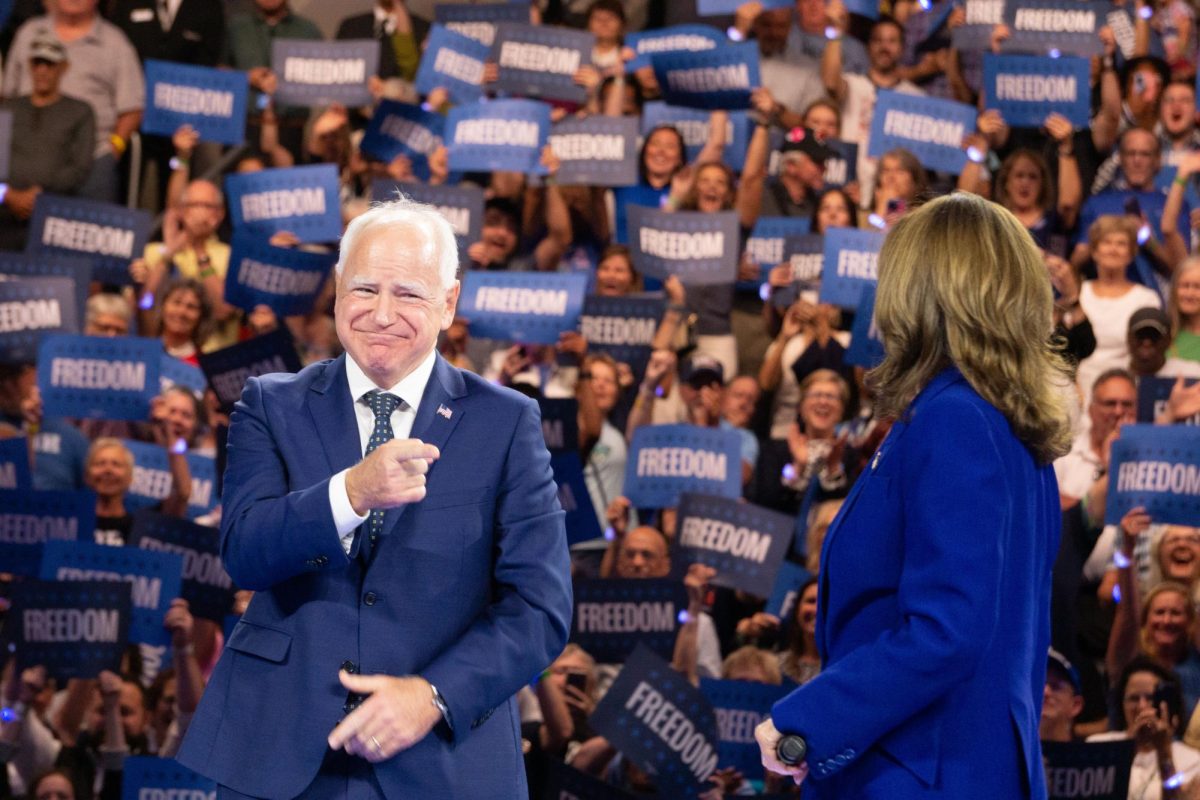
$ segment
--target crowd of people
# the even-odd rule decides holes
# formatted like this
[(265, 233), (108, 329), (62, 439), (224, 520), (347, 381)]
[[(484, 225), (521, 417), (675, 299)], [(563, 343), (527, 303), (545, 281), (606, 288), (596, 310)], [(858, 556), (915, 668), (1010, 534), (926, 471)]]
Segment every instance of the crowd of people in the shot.
[[(1200, 226), (1196, 11), (1188, 0), (1123, 0), (1131, 41), (1104, 25), (1091, 66), (1091, 122), (1085, 129), (1052, 112), (1039, 127), (1011, 127), (982, 94), (982, 51), (955, 48), (952, 32), (967, 21), (967, 11), (946, 1), (885, 1), (877, 20), (849, 13), (841, 0), (799, 0), (784, 9), (749, 1), (727, 16), (699, 17), (693, 4), (639, 0), (548, 0), (530, 6), (530, 23), (588, 30), (596, 39), (590, 62), (574, 75), (588, 95), (582, 104), (553, 103), (552, 116), (637, 116), (660, 93), (652, 67), (627, 71), (626, 34), (679, 23), (704, 23), (758, 45), (762, 83), (751, 94), (751, 133), (738, 170), (724, 161), (727, 112), (711, 112), (707, 140), (690, 159), (682, 132), (667, 124), (644, 133), (635, 186), (560, 186), (558, 157), (546, 147), (539, 180), (517, 172), (467, 173), (486, 195), (481, 237), (461, 251), (462, 271), (576, 271), (583, 263), (595, 296), (661, 296), (666, 304), (645, 366), (620, 362), (572, 329), (550, 346), (473, 337), (469, 319), (456, 319), (438, 346), (448, 362), (535, 397), (577, 400), (580, 463), (602, 538), (573, 548), (573, 570), (579, 578), (677, 578), (687, 587), (688, 607), (672, 665), (685, 676), (802, 684), (820, 672), (816, 578), (803, 582), (785, 619), (765, 612), (766, 599), (713, 585), (714, 568), (680, 561), (674, 509), (635, 509), (623, 493), (632, 437), (644, 425), (680, 424), (738, 432), (743, 500), (797, 517), (794, 561), (817, 575), (824, 532), (890, 425), (874, 411), (867, 371), (847, 361), (853, 314), (821, 301), (816, 282), (800, 282), (791, 261), (762, 265), (742, 256), (738, 284), (696, 285), (639, 275), (625, 230), (630, 206), (701, 212), (736, 211), (744, 242), (761, 218), (810, 219), (813, 234), (844, 228), (884, 230), (931, 196), (972, 191), (1012, 211), (1042, 250), (1056, 301), (1056, 337), (1076, 368), (1076, 442), (1057, 463), (1064, 530), (1056, 570), (1041, 738), (1050, 741), (1134, 738), (1131, 799), (1200, 794), (1200, 657), (1200, 525), (1163, 524), (1138, 507), (1105, 526), (1110, 454), (1123, 426), (1136, 421), (1140, 383), (1173, 380), (1152, 424), (1198, 424), (1200, 409), (1200, 256), (1191, 256)], [(0, 42), (7, 49), (0, 88), (13, 121), (9, 180), (0, 205), (0, 249), (22, 250), (42, 192), (138, 206), (161, 216), (155, 239), (129, 266), (129, 285), (92, 285), (79, 317), (85, 335), (157, 337), (165, 353), (185, 362), (273, 331), (288, 331), (303, 365), (338, 355), (331, 279), (308, 314), (281, 318), (267, 306), (242, 309), (224, 300), (231, 247), (221, 175), (306, 164), (335, 164), (345, 223), (369, 207), (374, 180), (419, 184), (411, 158), (378, 162), (358, 148), (373, 108), (305, 108), (274, 103), (279, 77), (270, 70), (272, 39), (321, 39), (322, 30), (283, 1), (17, 0)], [(174, 755), (224, 642), (220, 624), (194, 617), (180, 598), (162, 620), (172, 639), (173, 668), (153, 673), (132, 650), (120, 671), (59, 685), (41, 666), (3, 669), (0, 797), (63, 798), (119, 797), (125, 755)], [(156, 511), (184, 517), (193, 481), (183, 452), (221, 457), (228, 421), (213, 393), (174, 386), (162, 392), (144, 423), (44, 416), (33, 362), (0, 364), (0, 428), (6, 437), (28, 437), (34, 489), (90, 489), (96, 494), (96, 544), (127, 546), (133, 524), (131, 439), (167, 447), (171, 489)], [(534, 797), (545, 760), (557, 760), (633, 793), (653, 792), (653, 778), (590, 729), (587, 718), (619, 670), (572, 643), (519, 698)], [(246, 71), (253, 96), (244, 148), (221, 148), (184, 125), (171, 136), (140, 135), (146, 58)], [(961, 143), (971, 156), (958, 176), (931, 171), (904, 148), (868, 156), (875, 98), (881, 89), (955, 100), (978, 108), (977, 127)], [(413, 85), (432, 21), (402, 0), (376, 0), (370, 12), (343, 20), (336, 38), (378, 38), (383, 56), (368, 85), (373, 96), (448, 110), (445, 90), (419, 95)], [(705, 797), (798, 791), (772, 776), (720, 767)], [(856, 181), (826, 183), (836, 141), (857, 144)], [(450, 157), (442, 146), (427, 157), (431, 186), (452, 180)], [(1010, 29), (997, 24), (984, 50), (1004, 53)], [(0, 566), (6, 607), (22, 586)], [(270, 244), (321, 250), (281, 231)], [(988, 536), (987, 519), (963, 536)], [(220, 506), (197, 521), (219, 525)]]

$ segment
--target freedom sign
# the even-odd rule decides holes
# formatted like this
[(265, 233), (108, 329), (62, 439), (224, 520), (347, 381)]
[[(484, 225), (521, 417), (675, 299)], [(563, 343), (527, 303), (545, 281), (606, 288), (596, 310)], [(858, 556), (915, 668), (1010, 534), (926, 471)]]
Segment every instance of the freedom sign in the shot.
[(569, 547), (581, 542), (596, 540), (601, 538), (602, 534), (597, 514), (585, 481), (581, 461), (577, 451), (560, 451), (551, 455), (551, 465), (560, 503), (566, 515), (565, 523)]
[[(0, 563), (4, 563), (4, 572), (33, 578), (39, 574), (41, 561), (41, 548), (46, 542), (60, 541), (73, 543), (80, 540), (91, 541), (96, 524), (96, 494), (92, 491), (30, 491), (27, 487), (0, 490)], [(7, 441), (26, 443), (24, 437)]]
[(527, 343), (556, 344), (562, 331), (576, 329), (586, 290), (587, 276), (582, 274), (530, 272), (503, 272), (469, 271), (463, 277), (458, 313), (468, 320), (472, 336)]
[(663, 508), (677, 506), (683, 493), (696, 493), (736, 499), (741, 495), (741, 438), (737, 431), (678, 424), (674, 425), (644, 425), (635, 430), (628, 457), (623, 493), (635, 508)]
[[(711, 112), (702, 110), (668, 105), (660, 101), (645, 103), (643, 108), (641, 131), (644, 138), (657, 127), (668, 125), (675, 128), (683, 138), (687, 161), (693, 161), (705, 145), (709, 132)], [(722, 161), (736, 170), (742, 169), (751, 133), (748, 113), (744, 111), (729, 112), (725, 131)]]
[(531, 25), (527, 23), (502, 22), (498, 26), (490, 58), (498, 67), (495, 89), (518, 95), (564, 101), (581, 104), (587, 100), (587, 89), (573, 79), (580, 66), (590, 65), (595, 38), (591, 33), (552, 26)]
[(807, 569), (800, 565), (790, 561), (783, 561), (777, 575), (776, 582), (766, 604), (764, 611), (777, 617), (782, 621), (785, 628), (788, 624), (794, 611), (801, 586), (813, 576)]
[(32, 480), (29, 459), (29, 439), (25, 436), (0, 439), (0, 490), (32, 490)]
[(144, 421), (149, 416), (151, 400), (159, 393), (162, 344), (156, 339), (141, 337), (97, 337), (68, 334), (50, 334), (42, 340), (38, 353), (37, 380), (46, 416)]
[(129, 262), (141, 256), (147, 243), (152, 222), (151, 214), (147, 211), (84, 199), (40, 193), (35, 201), (25, 252), (39, 256), (43, 254), (87, 257), (92, 265), (94, 279), (106, 284), (127, 285), (133, 282), (129, 272)]
[(142, 132), (170, 137), (183, 125), (190, 125), (198, 133), (201, 140), (239, 146), (245, 138), (248, 90), (248, 77), (246, 72), (197, 66), (175, 62), (148, 59), (144, 62), (146, 91), (145, 107), (141, 127)]
[(989, 47), (993, 27), (1004, 23), (1005, 0), (963, 0), (962, 4), (965, 14), (965, 23), (955, 28), (951, 34), (952, 46), (961, 51), (982, 51)]
[(735, 210), (712, 213), (682, 211), (668, 212), (641, 206), (629, 206), (626, 211), (629, 244), (634, 265), (642, 274), (663, 280), (674, 274), (685, 284), (698, 285), (726, 284), (735, 282), (738, 266), (739, 222)]
[(465, 251), (472, 244), (481, 239), (484, 198), (482, 189), (471, 184), (451, 185), (430, 185), (418, 183), (397, 184), (391, 181), (377, 180), (372, 185), (372, 198), (380, 201), (396, 199), (396, 189), (411, 200), (433, 206), (451, 225), (454, 230), (460, 253), (460, 260), (465, 257)]
[(174, 553), (182, 557), (182, 577), (181, 596), (188, 601), (190, 612), (197, 617), (221, 623), (231, 611), (236, 591), (221, 562), (219, 550), (219, 531), (214, 528), (167, 516), (148, 510), (135, 513), (129, 547), (150, 551)]
[(64, 277), (47, 277), (43, 278), (23, 278), (0, 281), (0, 362), (9, 363), (35, 362), (39, 344), (46, 334), (56, 332), (77, 332), (78, 328), (75, 281)]
[(85, 309), (90, 290), (90, 283), (92, 279), (92, 265), (90, 259), (82, 257), (44, 253), (33, 255), (26, 253), (0, 252), (0, 275), (26, 277), (61, 277), (71, 279), (75, 285), (76, 309)]
[(1112, 446), (1105, 520), (1106, 524), (1118, 524), (1122, 516), (1135, 506), (1143, 506), (1156, 523), (1194, 526), (1200, 518), (1200, 428), (1191, 426), (1124, 425)]
[[(1138, 404), (1137, 417), (1137, 422), (1151, 424), (1166, 411), (1170, 394), (1177, 380), (1173, 378), (1162, 378), (1151, 376), (1139, 376), (1137, 384), (1137, 400)], [(1175, 423), (1195, 426), (1200, 425), (1200, 411), (1198, 413)], [(1189, 387), (1195, 385), (1196, 380), (1186, 380), (1185, 385)]]
[(334, 163), (264, 170), (254, 173), (232, 174), (225, 177), (225, 187), (234, 230), (245, 229), (265, 238), (280, 231), (291, 231), (302, 242), (334, 242), (340, 237), (342, 230), (338, 169)]
[(480, 43), (490, 48), (494, 43), (498, 25), (503, 22), (526, 23), (530, 21), (529, 8), (518, 3), (454, 3), (435, 3), (435, 21), (451, 31)]
[(585, 298), (580, 321), (580, 332), (588, 342), (589, 350), (607, 353), (619, 362), (628, 364), (638, 381), (643, 374), (651, 354), (656, 331), (665, 309), (665, 300), (660, 296), (632, 296), (608, 297), (592, 294)]
[(679, 51), (656, 54), (651, 57), (651, 62), (665, 102), (672, 105), (714, 110), (725, 109), (734, 110), (745, 109), (750, 106), (750, 93), (762, 83), (760, 74), (758, 45), (752, 42), (723, 45), (717, 48), (697, 52)]
[(686, 493), (681, 496), (678, 511), (679, 526), (677, 543), (684, 563), (702, 563), (717, 569), (712, 584), (744, 591), (756, 597), (767, 598), (771, 593), (781, 564), (790, 546), (794, 533), (795, 518), (751, 504), (728, 498)]
[(1131, 764), (1135, 754), (1136, 743), (1131, 739), (1104, 742), (1042, 742), (1048, 796), (1048, 800), (1064, 800), (1084, 797), (1096, 800), (1123, 800), (1128, 797)]
[(349, 107), (370, 106), (374, 101), (367, 84), (369, 78), (377, 74), (379, 69), (380, 41), (373, 39), (324, 41), (290, 39), (272, 39), (271, 61), (273, 70), (279, 81), (275, 97), (280, 104), (317, 107), (336, 102)]
[(409, 157), (413, 163), (414, 174), (423, 179), (428, 179), (428, 156), (442, 144), (445, 119), (441, 114), (425, 110), (419, 106), (385, 99), (376, 108), (360, 144), (360, 150), (365, 154), (384, 163), (389, 163), (401, 155)]
[(1010, 35), (1001, 45), (1005, 52), (1048, 53), (1052, 52), (1088, 57), (1103, 54), (1104, 49), (1098, 35), (1099, 29), (1107, 23), (1107, 14), (1110, 4), (1077, 0), (1015, 0), (1005, 5), (1005, 23), (1009, 27)]
[(885, 347), (875, 322), (874, 309), (876, 287), (872, 284), (863, 288), (859, 306), (856, 311), (851, 333), (851, 343), (845, 354), (846, 363), (867, 369), (871, 369), (881, 363), (885, 355)]
[(208, 800), (216, 795), (216, 782), (203, 777), (182, 766), (175, 760), (149, 756), (127, 756), (123, 761), (122, 800), (143, 800), (173, 798), (193, 800)]
[(543, 434), (547, 449), (553, 454), (564, 452), (579, 453), (578, 402), (575, 398), (552, 398), (538, 397)]
[(287, 329), (282, 327), (274, 331), (249, 339), (226, 348), (199, 356), (200, 365), (217, 397), (223, 411), (227, 414), (240, 397), (246, 382), (249, 378), (271, 373), (298, 372), (302, 366), (293, 341)]
[(1087, 128), (1090, 118), (1090, 64), (1086, 58), (1070, 57), (1055, 58), (1021, 55), (999, 55), (987, 53), (983, 56), (983, 91), (987, 108), (998, 110), (1009, 126), (1040, 127), (1050, 113), (1058, 113), (1069, 119), (1076, 128)]
[(454, 107), (449, 113), (445, 139), (448, 150), (450, 167), (456, 171), (482, 171), (505, 170), (532, 173), (540, 171), (540, 154), (550, 131), (550, 107), (542, 102), (530, 100), (495, 100)]
[(862, 292), (866, 286), (873, 286), (877, 281), (877, 265), (878, 253), (884, 239), (884, 233), (848, 228), (831, 228), (824, 236), (824, 251), (822, 279), (819, 297), (821, 302), (828, 303), (847, 309), (856, 309), (861, 301)]
[(600, 663), (621, 663), (637, 646), (642, 645), (669, 659), (673, 653), (676, 636), (681, 625), (680, 614), (687, 609), (687, 592), (679, 579), (613, 579), (577, 580), (574, 584), (574, 612), (570, 640), (580, 645)]
[(589, 116), (584, 118), (570, 117), (554, 125), (547, 141), (561, 163), (556, 178), (561, 185), (630, 186), (638, 183), (638, 168), (637, 161), (639, 121), (634, 117)]
[(182, 360), (169, 355), (164, 352), (160, 359), (160, 391), (165, 391), (173, 386), (178, 385), (191, 390), (197, 397), (202, 399), (204, 392), (207, 388), (207, 383), (203, 372), (198, 368)]
[(711, 26), (696, 24), (688, 24), (630, 33), (625, 36), (625, 45), (634, 51), (636, 57), (626, 63), (626, 70), (632, 72), (647, 67), (651, 67), (651, 56), (677, 52), (700, 52), (712, 50), (727, 44), (729, 40), (724, 33)]
[(483, 96), (482, 82), (484, 67), (489, 55), (490, 39), (486, 44), (436, 23), (431, 29), (419, 66), (414, 86), (421, 94), (428, 94), (438, 87), (446, 89), (452, 101), (459, 104), (475, 102)]
[(974, 132), (976, 121), (976, 110), (967, 104), (941, 99), (910, 95), (890, 90), (879, 90), (870, 133), (869, 157), (878, 157), (895, 148), (903, 148), (912, 152), (925, 168), (958, 174), (967, 162), (963, 137)]
[(722, 768), (733, 767), (747, 775), (757, 775), (762, 769), (761, 752), (754, 735), (754, 729), (769, 717), (772, 705), (790, 693), (790, 687), (749, 681), (701, 678), (700, 689), (711, 705), (715, 714), (719, 744), (719, 763)]
[(789, 237), (809, 234), (811, 221), (804, 217), (777, 217), (761, 216), (757, 221), (746, 243), (745, 251), (747, 255), (763, 268), (770, 268), (787, 261), (786, 244)]
[[(126, 498), (126, 506), (131, 509), (146, 508), (157, 504), (169, 496), (173, 482), (167, 450), (159, 445), (126, 439), (122, 442), (132, 453), (134, 460), (133, 481)], [(191, 476), (191, 490), (187, 507), (187, 515), (192, 519), (211, 512), (219, 500), (215, 490), (216, 482), (216, 472), (215, 461), (212, 457), (188, 452), (185, 457)]]
[(717, 768), (719, 761), (715, 713), (704, 696), (664, 660), (645, 648), (639, 648), (629, 658), (609, 690), (588, 719), (593, 730), (609, 739), (609, 743), (644, 769), (652, 769), (659, 789), (667, 797), (695, 797), (711, 785), (707, 779)]
[(14, 594), (3, 633), (8, 652), (16, 653), (16, 670), (38, 665), (46, 667), (48, 674), (60, 681), (76, 678), (96, 678), (102, 670), (118, 671), (128, 641), (131, 612), (131, 591), (128, 584), (104, 581), (48, 582), (24, 580)]
[(241, 231), (233, 236), (229, 264), (225, 281), (225, 302), (251, 312), (258, 305), (267, 305), (280, 317), (307, 314), (311, 309), (338, 257), (337, 253), (313, 253), (295, 248), (275, 247), (261, 237)]
[[(787, 309), (799, 299), (804, 292), (815, 293), (819, 288), (824, 267), (824, 238), (821, 234), (808, 234), (788, 236), (785, 241), (784, 248), (785, 261), (791, 266), (793, 279), (790, 285), (773, 290), (771, 296), (771, 302), (776, 308)], [(764, 264), (762, 281), (767, 282), (770, 265)]]

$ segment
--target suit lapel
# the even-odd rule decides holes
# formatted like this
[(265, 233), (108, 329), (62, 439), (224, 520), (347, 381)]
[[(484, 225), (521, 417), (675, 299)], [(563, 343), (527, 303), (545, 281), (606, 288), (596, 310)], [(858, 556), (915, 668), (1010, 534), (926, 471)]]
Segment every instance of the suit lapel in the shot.
[(326, 366), (324, 374), (313, 382), (307, 406), (330, 467), (332, 474), (353, 466), (362, 459), (362, 450), (359, 432), (347, 381), (345, 363), (346, 356), (343, 355)]

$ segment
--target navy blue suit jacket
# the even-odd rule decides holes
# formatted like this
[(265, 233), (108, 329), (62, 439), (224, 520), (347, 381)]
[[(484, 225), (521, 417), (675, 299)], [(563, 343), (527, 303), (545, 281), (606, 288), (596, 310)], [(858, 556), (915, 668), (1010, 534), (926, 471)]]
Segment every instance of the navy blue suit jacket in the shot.
[(564, 524), (535, 402), (452, 367), (438, 356), (410, 436), (437, 445), (442, 453), (429, 472), (425, 499), (386, 513), (384, 533), (367, 563), (343, 551), (328, 502), (329, 477), (361, 460), (361, 447), (342, 357), (300, 371), (250, 379), (231, 419), (223, 500), (222, 557), (236, 585), (257, 591), (246, 613), (233, 630), (178, 755), (181, 763), (243, 794), (268, 798), (293, 798), (313, 780), (327, 748), (326, 738), (343, 717), (347, 692), (338, 681), (338, 669), (349, 660), (364, 674), (421, 675), (438, 687), (449, 707), (452, 734), (442, 724), (421, 742), (374, 767), (387, 797), (526, 798), (515, 692), (558, 656), (566, 641), (572, 611)]
[(801, 733), (808, 740), (810, 775), (804, 793), (819, 798), (1045, 798), (1038, 733), (1049, 637), (1049, 592), (1061, 521), (1053, 467), (1039, 466), (999, 412), (976, 393), (957, 370), (950, 369), (933, 379), (893, 428), (867, 470), (863, 472), (827, 534), (821, 557), (816, 641), (824, 660), (823, 673), (774, 705), (772, 717), (780, 731)]

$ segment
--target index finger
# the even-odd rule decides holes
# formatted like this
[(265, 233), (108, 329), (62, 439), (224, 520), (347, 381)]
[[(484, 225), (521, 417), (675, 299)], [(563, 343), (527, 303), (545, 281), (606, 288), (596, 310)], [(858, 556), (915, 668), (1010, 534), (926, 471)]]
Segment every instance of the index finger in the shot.
[(365, 702), (340, 721), (330, 734), (327, 740), (329, 747), (333, 750), (341, 749), (368, 721), (369, 713)]

